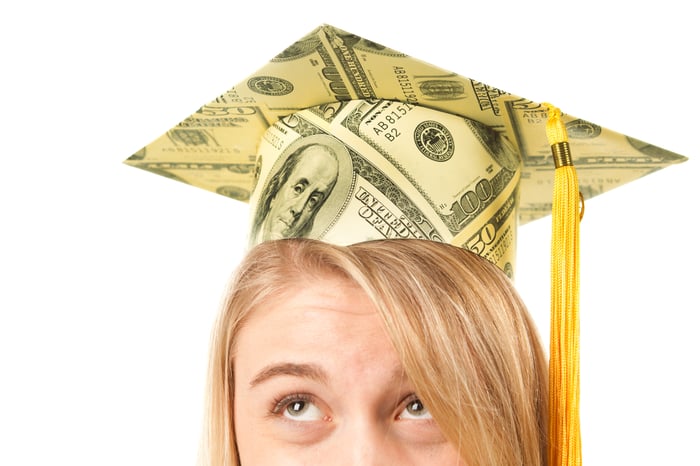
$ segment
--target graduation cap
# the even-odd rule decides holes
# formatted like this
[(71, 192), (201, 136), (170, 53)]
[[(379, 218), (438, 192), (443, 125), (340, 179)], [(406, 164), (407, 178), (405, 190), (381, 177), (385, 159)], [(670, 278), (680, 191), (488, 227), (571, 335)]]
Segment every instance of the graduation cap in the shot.
[(551, 105), (534, 102), (440, 68), (329, 25), (322, 25), (286, 48), (255, 73), (201, 108), (126, 160), (127, 164), (251, 204), (250, 243), (298, 235), (343, 244), (382, 238), (420, 238), (460, 245), (489, 259), (513, 277), (517, 226), (553, 213), (553, 293), (550, 362), (551, 409), (550, 434), (552, 453), (550, 464), (580, 464), (580, 442), (577, 436), (578, 423), (577, 318), (578, 296), (577, 266), (578, 221), (582, 210), (578, 198), (589, 199), (672, 164), (683, 162), (685, 157), (561, 112)]
[[(252, 75), (201, 108), (126, 160), (128, 164), (251, 204), (253, 218), (270, 180), (296, 147), (314, 141), (334, 147), (342, 174), (305, 227), (304, 235), (342, 243), (377, 237), (406, 236), (425, 237), (467, 246), (488, 257), (510, 272), (514, 265), (514, 247), (514, 227), (551, 214), (554, 162), (544, 127), (548, 114), (547, 107), (435, 66), (325, 24), (288, 47)], [(674, 163), (685, 161), (685, 157), (564, 113), (563, 117), (583, 199), (588, 199)], [(353, 222), (364, 201), (363, 221)], [(265, 237), (265, 231), (254, 234)]]

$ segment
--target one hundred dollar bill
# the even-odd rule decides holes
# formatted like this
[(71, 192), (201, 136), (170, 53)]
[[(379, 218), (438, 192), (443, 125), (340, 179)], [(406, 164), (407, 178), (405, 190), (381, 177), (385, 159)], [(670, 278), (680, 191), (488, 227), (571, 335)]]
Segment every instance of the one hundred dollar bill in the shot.
[(517, 190), (520, 173), (520, 162), (516, 152), (503, 135), (478, 122), (403, 102), (380, 100), (354, 100), (307, 109), (281, 119), (264, 134), (260, 148), (260, 173), (252, 199), (251, 239), (253, 243), (271, 239), (299, 236), (323, 239), (339, 244), (382, 238), (421, 238), (454, 243), (481, 254), (508, 271), (514, 268), (517, 215)]

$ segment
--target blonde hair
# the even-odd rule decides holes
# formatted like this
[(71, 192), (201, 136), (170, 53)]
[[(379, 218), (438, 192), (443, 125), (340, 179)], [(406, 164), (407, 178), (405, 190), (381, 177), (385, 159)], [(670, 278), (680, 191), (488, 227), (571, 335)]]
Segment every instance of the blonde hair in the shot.
[(236, 272), (214, 331), (210, 364), (208, 415), (203, 447), (203, 464), (214, 466), (238, 465), (233, 422), (233, 361), (235, 340), (248, 315), (267, 299), (288, 293), (314, 278), (337, 277), (358, 285), (376, 306), (407, 375), (444, 434), (468, 465), (514, 466), (519, 465), (537, 466), (546, 464), (547, 368), (543, 350), (531, 318), (508, 277), (490, 262), (461, 248), (426, 240), (381, 240), (341, 246), (305, 239), (287, 239), (262, 243), (251, 250)]

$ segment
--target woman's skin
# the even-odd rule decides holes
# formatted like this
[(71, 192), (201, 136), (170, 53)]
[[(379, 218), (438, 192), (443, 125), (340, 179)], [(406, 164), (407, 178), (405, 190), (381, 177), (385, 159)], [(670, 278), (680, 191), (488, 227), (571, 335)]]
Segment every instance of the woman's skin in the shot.
[(234, 367), (234, 425), (241, 466), (356, 465), (408, 466), (419, 465), (457, 466), (461, 464), (457, 451), (443, 436), (427, 410), (416, 396), (376, 311), (365, 294), (357, 287), (333, 277), (300, 286), (286, 296), (270, 299), (255, 309), (236, 340)]

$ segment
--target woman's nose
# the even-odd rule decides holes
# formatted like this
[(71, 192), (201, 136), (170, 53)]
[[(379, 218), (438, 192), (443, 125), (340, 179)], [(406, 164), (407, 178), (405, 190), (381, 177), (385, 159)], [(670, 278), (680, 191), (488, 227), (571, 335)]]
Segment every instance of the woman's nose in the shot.
[(333, 440), (338, 442), (336, 451), (343, 453), (336, 458), (338, 462), (328, 463), (340, 466), (408, 466), (401, 452), (402, 450), (399, 439), (391, 432), (390, 426), (380, 422), (365, 421), (349, 423), (337, 430), (337, 437)]

